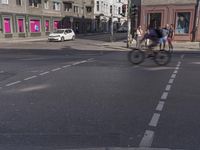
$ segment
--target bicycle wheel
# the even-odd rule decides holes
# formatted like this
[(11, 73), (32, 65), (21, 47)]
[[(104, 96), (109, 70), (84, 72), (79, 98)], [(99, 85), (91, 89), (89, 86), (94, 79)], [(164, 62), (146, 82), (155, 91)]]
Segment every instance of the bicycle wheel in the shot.
[(154, 59), (155, 63), (161, 66), (167, 65), (170, 61), (171, 60), (171, 56), (170, 52), (163, 50), (159, 51), (155, 54), (155, 55)]
[(128, 60), (133, 64), (139, 64), (143, 62), (145, 58), (145, 56), (144, 52), (138, 49), (135, 49), (133, 50), (128, 53)]

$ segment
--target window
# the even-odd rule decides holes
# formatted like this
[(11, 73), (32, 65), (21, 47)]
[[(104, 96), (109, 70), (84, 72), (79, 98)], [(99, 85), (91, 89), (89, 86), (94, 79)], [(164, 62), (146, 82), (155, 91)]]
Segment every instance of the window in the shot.
[(99, 1), (97, 1), (97, 11), (99, 11), (100, 6), (99, 5)]
[(46, 0), (44, 2), (44, 7), (45, 9), (49, 9), (49, 2), (50, 1)]
[(72, 8), (72, 3), (64, 3), (64, 9), (66, 12), (70, 12)]
[(54, 26), (54, 30), (58, 29), (59, 25), (58, 27), (59, 23), (59, 21), (54, 21), (54, 25), (52, 26)]
[(4, 18), (4, 29), (5, 33), (11, 33), (11, 22), (10, 18)]
[(16, 0), (16, 5), (21, 5), (21, 0)]
[(53, 10), (59, 11), (60, 10), (60, 6), (61, 6), (59, 2), (53, 2)]
[(49, 29), (50, 25), (49, 20), (46, 20), (45, 23), (45, 32), (49, 32), (51, 30)]
[(21, 18), (17, 20), (18, 30), (18, 32), (23, 33), (24, 31), (24, 19), (22, 18), (21, 20)]
[(74, 12), (77, 13), (78, 13), (78, 6), (74, 6)]
[(118, 9), (118, 13), (120, 16), (121, 12), (121, 7), (119, 7)]
[(175, 33), (178, 34), (188, 34), (189, 32), (190, 18), (190, 14), (191, 16), (190, 12), (179, 12), (177, 13), (176, 14), (176, 24), (175, 28), (176, 26)]
[(110, 14), (112, 14), (112, 5), (110, 5)]
[(36, 19), (31, 19), (30, 22), (30, 31), (34, 33), (36, 32), (40, 32), (40, 20)]
[(92, 7), (87, 6), (86, 9), (87, 13), (91, 13), (92, 11)]
[(41, 0), (29, 0), (29, 6), (36, 7), (38, 7), (38, 4), (41, 4)]
[(8, 4), (8, 0), (0, 0), (0, 4)]

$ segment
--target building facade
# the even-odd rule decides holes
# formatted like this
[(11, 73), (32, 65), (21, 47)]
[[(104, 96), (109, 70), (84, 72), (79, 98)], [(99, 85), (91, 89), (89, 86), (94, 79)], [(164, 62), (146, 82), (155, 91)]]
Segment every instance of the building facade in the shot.
[(52, 31), (58, 28), (73, 28), (77, 32), (81, 33), (86, 32), (92, 32), (92, 26), (94, 15), (93, 11), (94, 5), (93, 0), (33, 0), (0, 0), (0, 38), (24, 37), (43, 36), (48, 35)]
[[(198, 19), (197, 14), (199, 13), (198, 10), (198, 4), (197, 0), (137, 0), (131, 2), (136, 4), (139, 10), (138, 11), (137, 22), (137, 26), (140, 25), (145, 29), (150, 25), (156, 27), (158, 26), (163, 27), (167, 24), (173, 24), (174, 29), (175, 33), (175, 40), (182, 41), (187, 41), (200, 40), (200, 36), (199, 32), (200, 26), (198, 23)], [(135, 20), (134, 17), (133, 20)]]
[(113, 21), (114, 25), (113, 29), (116, 30), (125, 22), (126, 22), (127, 18), (127, 13), (126, 9), (127, 5), (127, 0), (94, 0), (94, 14), (95, 20), (94, 27), (95, 31), (102, 32), (109, 32), (111, 28), (111, 21)]

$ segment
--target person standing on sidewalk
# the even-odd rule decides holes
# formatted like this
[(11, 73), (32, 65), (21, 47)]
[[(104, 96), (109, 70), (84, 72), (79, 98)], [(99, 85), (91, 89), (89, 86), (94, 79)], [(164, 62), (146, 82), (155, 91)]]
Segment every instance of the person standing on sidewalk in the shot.
[(171, 24), (169, 29), (168, 40), (169, 51), (172, 52), (173, 51), (173, 47), (172, 40), (173, 42), (174, 33), (173, 24)]
[(169, 24), (167, 24), (162, 30), (161, 28), (162, 36), (162, 37), (160, 41), (160, 51), (163, 47), (163, 50), (165, 50), (166, 42), (168, 41), (169, 29)]
[(140, 25), (137, 29), (136, 34), (136, 48), (140, 49), (140, 41), (142, 40), (143, 36), (143, 31)]

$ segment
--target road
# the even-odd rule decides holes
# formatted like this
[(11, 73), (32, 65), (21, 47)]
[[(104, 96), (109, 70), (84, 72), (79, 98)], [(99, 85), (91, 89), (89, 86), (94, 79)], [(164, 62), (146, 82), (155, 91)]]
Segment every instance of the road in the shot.
[[(82, 41), (82, 45), (78, 42), (74, 44), (78, 49), (72, 49), (72, 45), (67, 49), (59, 49), (56, 44), (61, 45), (62, 43), (33, 42), (9, 44), (10, 48), (7, 47), (0, 49), (0, 141), (1, 149), (29, 149), (35, 147), (39, 149), (51, 149), (82, 148), (93, 147), (97, 148), (104, 147), (140, 147), (182, 149), (200, 149), (200, 131), (199, 133), (200, 120), (199, 116), (200, 112), (199, 93), (200, 53), (182, 52), (178, 52), (174, 53), (171, 63), (167, 66), (161, 67), (157, 66), (153, 61), (149, 59), (144, 63), (138, 66), (131, 65), (127, 60), (127, 52), (110, 50), (97, 45), (101, 42), (93, 39), (77, 39), (77, 41)], [(95, 49), (85, 50), (78, 50), (79, 47), (88, 47), (87, 43), (97, 44)], [(51, 49), (39, 49), (39, 45), (44, 45), (51, 44)], [(29, 43), (29, 49), (25, 48)], [(70, 45), (71, 41), (65, 43)], [(24, 47), (24, 49), (19, 49), (19, 47)]]

